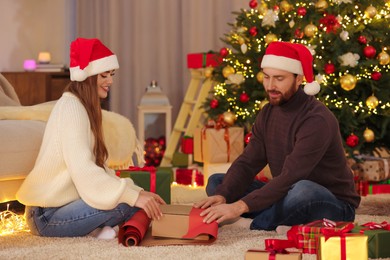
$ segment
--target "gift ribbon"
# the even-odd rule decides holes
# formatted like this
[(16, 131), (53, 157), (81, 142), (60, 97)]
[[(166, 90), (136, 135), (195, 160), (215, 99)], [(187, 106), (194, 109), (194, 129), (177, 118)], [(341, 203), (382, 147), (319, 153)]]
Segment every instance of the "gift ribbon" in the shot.
[(291, 240), (268, 239), (265, 239), (265, 251), (266, 249), (269, 253), (269, 260), (275, 260), (276, 258), (276, 254), (289, 254), (289, 252), (285, 249), (287, 248), (296, 247), (295, 242)]
[(331, 237), (337, 236), (340, 237), (340, 246), (341, 256), (341, 260), (346, 260), (346, 234), (352, 230), (354, 226), (354, 225), (352, 222), (341, 229), (337, 230), (325, 228), (321, 230), (321, 232), (324, 236), (325, 238), (325, 242)]
[(129, 169), (131, 171), (146, 171), (150, 173), (150, 192), (156, 193), (156, 168), (152, 166), (138, 167), (134, 166), (130, 166)]
[(231, 154), (230, 139), (228, 126), (225, 121), (224, 123), (223, 115), (220, 115), (217, 121), (210, 120), (207, 125), (204, 126), (201, 132), (201, 157), (203, 162), (203, 139), (206, 139), (206, 130), (209, 128), (213, 128), (217, 130), (220, 130), (221, 128), (225, 129), (224, 138), (225, 141), (227, 146), (227, 162), (230, 162), (230, 152)]
[(362, 226), (367, 227), (362, 229), (361, 228), (360, 233), (364, 234), (363, 233), (367, 230), (374, 230), (381, 229), (390, 231), (390, 224), (388, 222), (384, 221), (380, 223), (370, 222), (368, 222), (362, 225)]

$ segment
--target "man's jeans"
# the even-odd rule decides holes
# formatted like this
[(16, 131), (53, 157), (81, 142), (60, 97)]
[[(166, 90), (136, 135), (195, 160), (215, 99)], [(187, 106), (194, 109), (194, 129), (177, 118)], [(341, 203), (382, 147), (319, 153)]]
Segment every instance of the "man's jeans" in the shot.
[(26, 221), (30, 229), (32, 234), (48, 237), (70, 237), (85, 236), (94, 230), (99, 227), (109, 226), (113, 227), (131, 218), (139, 208), (130, 206), (124, 203), (120, 204), (115, 208), (111, 210), (99, 210), (91, 207), (82, 200), (81, 199), (60, 207), (43, 208), (41, 207), (26, 207)]
[[(293, 226), (291, 225), (304, 224), (318, 219), (326, 218), (335, 221), (353, 221), (355, 217), (355, 208), (348, 203), (338, 199), (326, 188), (314, 182), (306, 180), (302, 180), (292, 185), (286, 196), (269, 207), (261, 211), (248, 213), (243, 214), (243, 217), (248, 217), (253, 219), (250, 229), (261, 230), (275, 230), (277, 226), (282, 225)], [(225, 174), (212, 174), (209, 179), (206, 190), (208, 196), (214, 195), (217, 187), (223, 180)], [(255, 180), (248, 189), (247, 194), (256, 189), (263, 187), (266, 183)]]

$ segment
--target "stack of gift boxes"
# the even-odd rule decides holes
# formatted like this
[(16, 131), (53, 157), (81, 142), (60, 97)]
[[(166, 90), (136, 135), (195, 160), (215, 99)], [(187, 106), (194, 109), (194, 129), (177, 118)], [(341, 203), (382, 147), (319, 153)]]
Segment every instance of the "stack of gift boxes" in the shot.
[(302, 259), (302, 254), (317, 254), (317, 259), (328, 260), (338, 259), (343, 260), (351, 259), (356, 260), (372, 258), (385, 258), (390, 257), (390, 247), (388, 246), (390, 242), (390, 223), (385, 222), (379, 223), (366, 223), (362, 225), (358, 225), (351, 222), (334, 222), (330, 220), (324, 219), (305, 224), (293, 226), (287, 233), (287, 239), (265, 239), (265, 249), (251, 249), (246, 252), (245, 257), (246, 260), (259, 259)]
[(354, 173), (355, 181), (356, 188), (360, 195), (365, 196), (368, 194), (379, 194), (390, 193), (390, 157), (381, 157), (362, 155), (356, 157), (356, 162), (352, 165), (352, 169)]

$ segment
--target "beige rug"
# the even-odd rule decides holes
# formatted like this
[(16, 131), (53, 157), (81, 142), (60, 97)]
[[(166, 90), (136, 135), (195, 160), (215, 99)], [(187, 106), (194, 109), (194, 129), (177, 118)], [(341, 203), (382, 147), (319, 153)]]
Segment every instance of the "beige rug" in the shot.
[[(245, 251), (251, 248), (264, 248), (264, 239), (269, 238), (279, 238), (284, 239), (285, 235), (279, 235), (273, 231), (252, 231), (237, 224), (232, 224), (223, 226), (219, 230), (218, 238), (214, 244), (207, 246), (174, 246), (152, 247), (125, 247), (121, 245), (115, 240), (100, 240), (91, 237), (71, 238), (49, 238), (37, 237), (25, 232), (16, 233), (8, 236), (0, 237), (0, 259), (167, 259), (172, 260), (176, 259), (180, 260), (187, 259), (210, 259), (214, 260), (223, 259), (244, 259)], [(204, 191), (200, 188), (196, 189), (185, 187), (174, 187), (172, 191), (172, 195), (173, 202), (177, 203), (188, 204), (205, 196)], [(384, 216), (362, 215), (357, 215), (356, 222), (361, 224), (371, 221), (379, 222), (386, 221), (390, 221), (389, 215)], [(316, 259), (316, 255), (304, 254), (303, 260), (312, 260)], [(370, 196), (363, 198), (364, 203), (369, 200), (378, 200)], [(379, 200), (388, 202), (389, 196), (383, 196)], [(386, 204), (388, 209), (390, 204)]]

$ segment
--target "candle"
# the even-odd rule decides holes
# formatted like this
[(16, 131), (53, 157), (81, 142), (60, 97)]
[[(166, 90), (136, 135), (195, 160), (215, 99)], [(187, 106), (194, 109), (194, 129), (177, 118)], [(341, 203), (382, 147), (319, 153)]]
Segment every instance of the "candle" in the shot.
[(23, 66), (26, 71), (34, 71), (36, 68), (36, 61), (32, 59), (26, 59), (28, 60), (24, 60)]
[(38, 62), (42, 64), (45, 64), (50, 63), (51, 59), (51, 54), (48, 52), (40, 52), (38, 56)]

